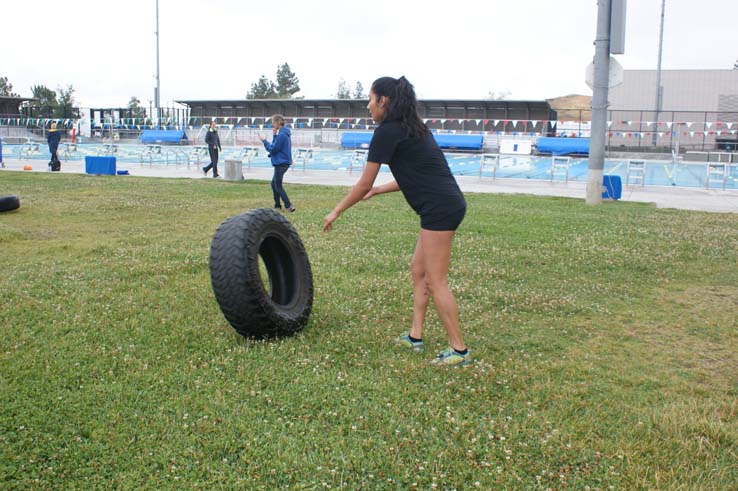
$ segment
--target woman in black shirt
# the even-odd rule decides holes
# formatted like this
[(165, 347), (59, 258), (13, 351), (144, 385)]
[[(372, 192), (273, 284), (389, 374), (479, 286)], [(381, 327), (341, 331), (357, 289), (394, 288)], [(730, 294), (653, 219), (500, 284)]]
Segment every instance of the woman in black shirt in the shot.
[[(429, 362), (435, 365), (465, 365), (471, 361), (471, 355), (465, 344), (459, 327), (457, 306), (447, 280), (453, 237), (465, 214), (466, 204), (464, 197), (449, 168), (446, 159), (429, 130), (417, 114), (417, 104), (413, 86), (404, 78), (381, 77), (372, 84), (368, 109), (374, 121), (380, 123), (373, 134), (363, 175), (345, 198), (325, 217), (323, 230), (328, 231), (341, 213), (363, 199), (389, 192), (401, 191), (408, 203), (420, 217), (421, 228), (410, 268), (413, 282), (413, 320), (411, 330), (397, 338), (398, 343), (418, 352), (423, 351), (422, 332), (430, 294), (449, 337), (450, 347)], [(382, 163), (389, 166), (395, 180), (380, 186), (373, 186)]]

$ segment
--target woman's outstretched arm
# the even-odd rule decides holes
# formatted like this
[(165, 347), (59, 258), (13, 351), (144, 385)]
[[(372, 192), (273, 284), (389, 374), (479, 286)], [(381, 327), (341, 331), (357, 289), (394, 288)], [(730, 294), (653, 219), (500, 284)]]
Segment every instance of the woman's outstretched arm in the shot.
[(380, 164), (372, 162), (366, 162), (362, 175), (349, 192), (324, 219), (323, 231), (326, 232), (330, 230), (333, 222), (339, 217), (341, 213), (360, 201), (371, 191), (379, 170)]

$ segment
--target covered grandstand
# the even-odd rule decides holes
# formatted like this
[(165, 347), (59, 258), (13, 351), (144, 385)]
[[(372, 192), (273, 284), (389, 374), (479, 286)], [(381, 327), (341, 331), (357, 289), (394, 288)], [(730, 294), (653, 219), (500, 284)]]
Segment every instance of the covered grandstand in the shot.
[[(267, 124), (270, 115), (281, 114), (287, 117), (294, 128), (320, 129), (329, 128), (344, 130), (371, 129), (373, 123), (369, 117), (366, 99), (240, 99), (236, 100), (179, 100), (175, 102), (189, 107), (188, 126), (199, 126), (214, 119), (218, 122), (239, 126), (252, 127)], [(452, 131), (487, 132), (501, 131), (534, 133), (538, 135), (550, 135), (556, 120), (556, 113), (546, 101), (468, 100), (418, 100), (418, 112), (431, 129)]]

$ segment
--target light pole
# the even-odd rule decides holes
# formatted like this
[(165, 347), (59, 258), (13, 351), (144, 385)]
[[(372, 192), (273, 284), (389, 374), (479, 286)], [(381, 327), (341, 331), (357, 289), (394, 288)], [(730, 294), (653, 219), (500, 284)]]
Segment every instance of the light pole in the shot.
[(156, 86), (154, 96), (156, 111), (157, 125), (157, 129), (159, 129), (159, 122), (161, 118), (160, 97), (160, 83), (159, 60), (159, 2), (160, 1), (156, 0), (156, 33), (155, 31), (156, 39)]
[[(661, 71), (662, 69), (662, 58), (663, 38), (664, 28), (665, 6), (665, 0), (662, 0), (662, 4), (660, 22), (659, 47), (658, 52), (657, 72), (656, 95), (656, 111), (655, 118), (656, 128), (658, 128), (658, 124), (659, 114), (662, 110), (663, 98), (663, 88), (661, 83), (662, 75)], [(657, 142), (657, 131), (654, 131), (653, 138), (653, 145), (656, 146)]]
[[(593, 77), (592, 117), (587, 185), (585, 203), (591, 205), (600, 204), (602, 200), (602, 192), (605, 146), (607, 131), (607, 112), (609, 88), (620, 83), (610, 80), (610, 54), (623, 54), (625, 39), (625, 15), (627, 0), (598, 0), (597, 29), (595, 43), (595, 54), (593, 62)], [(614, 63), (615, 70), (620, 70), (619, 65)], [(612, 72), (616, 79), (618, 72)]]
[(611, 0), (598, 0), (598, 14), (595, 47), (593, 85), (592, 114), (588, 176), (585, 202), (590, 205), (601, 204), (604, 162), (604, 151), (607, 127), (607, 116), (609, 77)]

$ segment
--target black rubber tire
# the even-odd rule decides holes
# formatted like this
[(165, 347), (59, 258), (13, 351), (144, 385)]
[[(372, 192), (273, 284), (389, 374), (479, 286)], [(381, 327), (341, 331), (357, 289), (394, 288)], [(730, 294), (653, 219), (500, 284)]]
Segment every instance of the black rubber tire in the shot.
[[(245, 337), (268, 338), (291, 335), (303, 329), (307, 323), (313, 304), (313, 285), (311, 269), (306, 251), (296, 231), (285, 217), (273, 209), (259, 208), (227, 219), (217, 228), (211, 244), (209, 261), (212, 287), (217, 301), (226, 319), (237, 332)], [(259, 268), (259, 255), (263, 261), (269, 276), (262, 280)]]
[(2, 196), (0, 199), (0, 212), (10, 211), (18, 209), (20, 206), (20, 201), (18, 196)]

